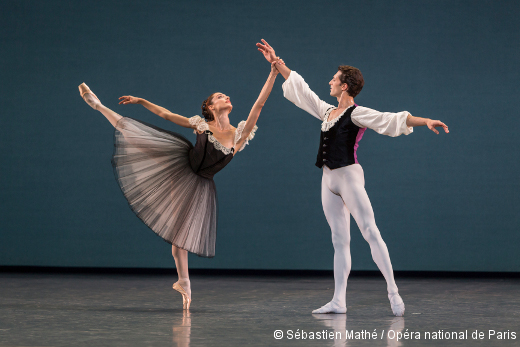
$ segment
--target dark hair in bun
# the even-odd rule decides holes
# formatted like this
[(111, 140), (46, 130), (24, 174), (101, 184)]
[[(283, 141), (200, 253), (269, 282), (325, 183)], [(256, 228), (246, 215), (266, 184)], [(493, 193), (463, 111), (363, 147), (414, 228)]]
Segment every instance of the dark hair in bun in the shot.
[(212, 112), (208, 107), (208, 106), (212, 105), (212, 100), (215, 94), (218, 94), (216, 93), (212, 93), (207, 99), (203, 101), (201, 106), (202, 112), (203, 117), (207, 120), (205, 121), (210, 121), (214, 120), (214, 116)]

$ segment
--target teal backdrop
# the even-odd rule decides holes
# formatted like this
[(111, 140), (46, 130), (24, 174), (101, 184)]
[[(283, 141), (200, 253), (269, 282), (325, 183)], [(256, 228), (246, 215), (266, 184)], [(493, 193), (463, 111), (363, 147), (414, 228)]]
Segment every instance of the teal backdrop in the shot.
[[(113, 148), (113, 129), (103, 116), (88, 107), (80, 97), (76, 86), (85, 81), (106, 106), (125, 116), (133, 117), (196, 139), (192, 133), (162, 119), (138, 105), (118, 105), (119, 95), (140, 96), (186, 117), (200, 114), (200, 103), (212, 92), (221, 91), (230, 96), (234, 106), (230, 121), (235, 125), (246, 117), (271, 69), (254, 45), (264, 37), (291, 68), (301, 74), (322, 99), (332, 104), (328, 83), (340, 64), (356, 66), (364, 73), (365, 87), (356, 100), (357, 104), (383, 111), (409, 111), (415, 116), (440, 119), (450, 126), (450, 134), (436, 135), (425, 128), (416, 128), (411, 135), (392, 138), (367, 130), (357, 154), (364, 169), (367, 190), (395, 270), (430, 271), (520, 271), (519, 191), (519, 117), (520, 1), (270, 1), (0, 1), (0, 93), (1, 115), (0, 138), (1, 167), (0, 188), (0, 266), (120, 267), (174, 268), (169, 245), (156, 236), (131, 212), (114, 178), (110, 161)], [(332, 269), (333, 249), (320, 198), (321, 171), (313, 165), (319, 144), (320, 122), (283, 98), (280, 75), (261, 115), (255, 139), (215, 178), (219, 196), (219, 222), (216, 256), (213, 260), (190, 256), (191, 268), (246, 269)], [(376, 270), (367, 244), (352, 221), (353, 270)]]

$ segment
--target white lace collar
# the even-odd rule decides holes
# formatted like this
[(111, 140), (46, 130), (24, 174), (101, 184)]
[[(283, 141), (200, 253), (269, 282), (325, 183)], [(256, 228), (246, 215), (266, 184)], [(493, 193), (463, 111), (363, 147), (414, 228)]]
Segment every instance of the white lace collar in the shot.
[(333, 110), (337, 109), (337, 107), (331, 108), (325, 113), (322, 124), (321, 128), (322, 132), (326, 132), (330, 130), (346, 112), (349, 109), (354, 106), (356, 105), (354, 104), (345, 109), (341, 114), (329, 122), (328, 119), (330, 115), (330, 114)]
[[(235, 140), (234, 147), (242, 137), (242, 134), (246, 124), (246, 121), (241, 121), (238, 125), (235, 134)], [(238, 152), (242, 151), (245, 147), (245, 146), (249, 144), (249, 140), (251, 140), (254, 138), (256, 131), (259, 128), (255, 125), (248, 136), (245, 140), (241, 147), (238, 150)]]
[(214, 148), (222, 152), (223, 154), (228, 155), (234, 152), (234, 147), (232, 148), (228, 148), (223, 145), (210, 133), (208, 135), (208, 140), (213, 144)]
[[(208, 140), (213, 144), (214, 148), (222, 152), (223, 154), (228, 155), (234, 152), (234, 148), (237, 142), (238, 128), (235, 132), (235, 138), (234, 145), (231, 149), (226, 147), (222, 144), (210, 133), (208, 133)], [(195, 116), (188, 119), (191, 125), (196, 125), (196, 130), (194, 130), (194, 134), (198, 131), (202, 132), (209, 131), (209, 126), (204, 119), (199, 116)], [(240, 134), (239, 139), (241, 135), (241, 131), (240, 130)], [(239, 127), (240, 129), (240, 124)]]

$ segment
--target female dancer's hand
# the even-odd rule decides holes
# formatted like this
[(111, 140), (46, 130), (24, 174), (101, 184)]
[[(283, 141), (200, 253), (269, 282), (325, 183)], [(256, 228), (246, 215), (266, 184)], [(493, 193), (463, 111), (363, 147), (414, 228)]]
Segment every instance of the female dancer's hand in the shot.
[(118, 99), (122, 101), (120, 101), (119, 104), (138, 104), (140, 99), (136, 97), (130, 96), (123, 96)]
[(259, 51), (262, 52), (262, 53), (268, 62), (272, 63), (278, 59), (275, 53), (275, 51), (264, 39), (260, 39), (263, 43), (257, 43), (256, 46), (257, 46)]
[(277, 65), (277, 61), (275, 61), (271, 63), (271, 75), (275, 76), (279, 74), (279, 72), (276, 66)]

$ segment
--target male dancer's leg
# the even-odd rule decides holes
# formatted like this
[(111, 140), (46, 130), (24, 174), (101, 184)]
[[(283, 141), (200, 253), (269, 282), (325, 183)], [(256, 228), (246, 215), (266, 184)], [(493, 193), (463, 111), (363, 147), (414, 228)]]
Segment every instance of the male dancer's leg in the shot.
[(335, 287), (334, 296), (331, 302), (318, 309), (313, 311), (313, 313), (346, 313), (346, 290), (348, 277), (351, 269), (350, 238), (350, 214), (345, 206), (341, 197), (330, 190), (328, 185), (330, 178), (330, 170), (324, 168), (322, 180), (322, 202), (325, 215), (331, 229), (333, 246), (334, 246), (334, 273)]
[(398, 293), (398, 289), (394, 279), (393, 271), (387, 247), (376, 225), (374, 214), (372, 207), (364, 186), (364, 175), (362, 167), (358, 164), (347, 166), (334, 171), (335, 177), (333, 188), (339, 190), (343, 200), (356, 222), (363, 236), (370, 246), (373, 259), (376, 264), (382, 273), (387, 283), (388, 295), (392, 305), (392, 309), (395, 315), (402, 316), (404, 313), (404, 304)]

